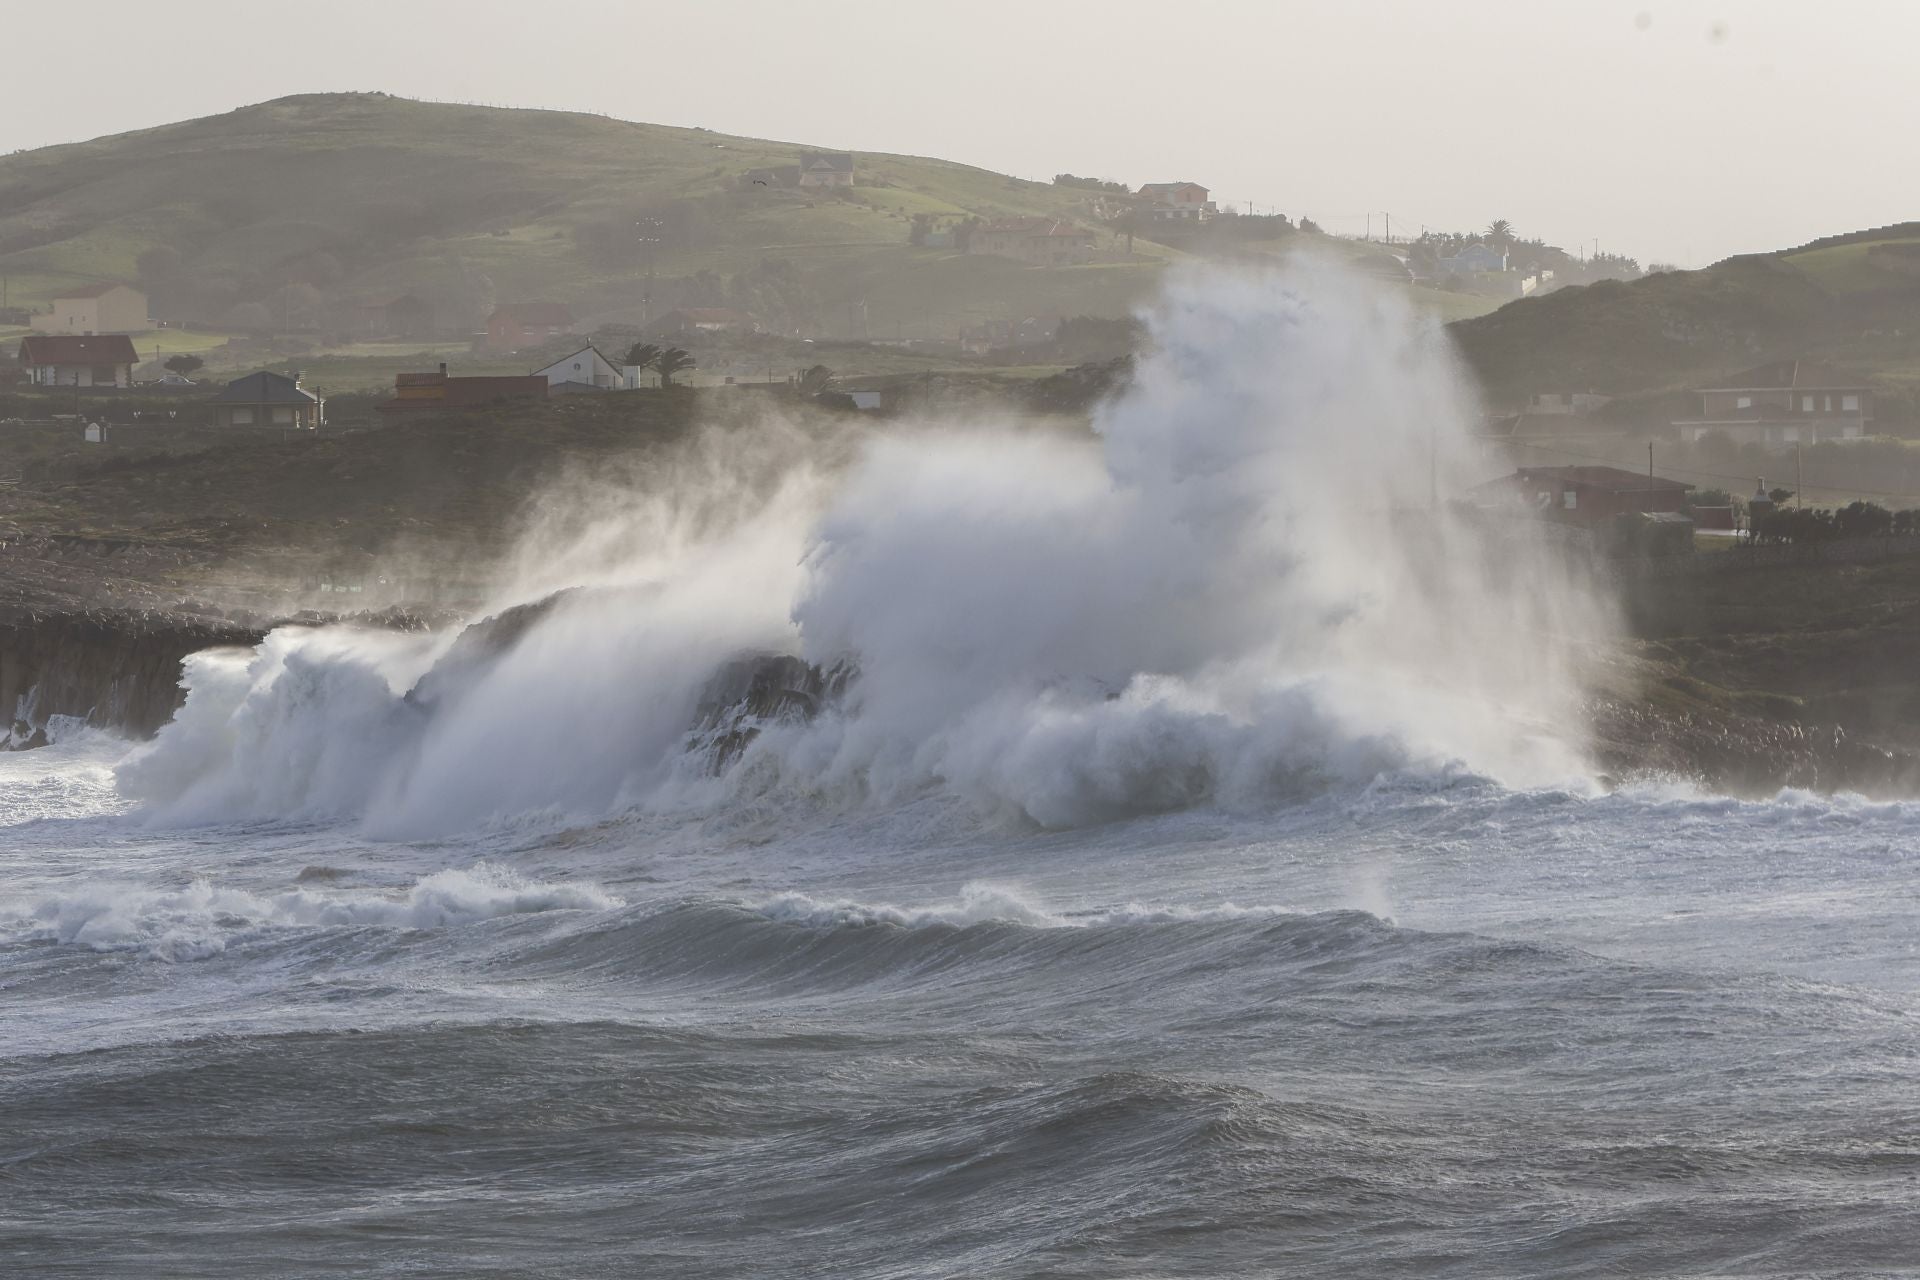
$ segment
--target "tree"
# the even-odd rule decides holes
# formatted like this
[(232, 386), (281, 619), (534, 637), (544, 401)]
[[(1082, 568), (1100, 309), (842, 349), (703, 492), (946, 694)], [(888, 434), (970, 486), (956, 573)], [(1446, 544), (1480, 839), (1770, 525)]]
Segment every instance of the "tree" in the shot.
[(1486, 234), (1489, 241), (1497, 247), (1504, 247), (1510, 245), (1514, 239), (1512, 224), (1506, 219), (1497, 219), (1488, 225)]
[(658, 345), (640, 341), (630, 348), (624, 361), (627, 365), (643, 370), (654, 366), (663, 349)]
[(808, 396), (816, 396), (826, 391), (834, 375), (832, 370), (821, 364), (817, 364), (803, 372), (799, 385), (800, 392)]
[(163, 367), (183, 377), (190, 377), (204, 366), (204, 360), (198, 356), (187, 354), (179, 354), (166, 359)]
[(1299, 230), (1304, 233), (1313, 234), (1322, 234), (1322, 228), (1310, 218), (1302, 217), (1299, 224)]
[(653, 365), (659, 376), (662, 389), (671, 387), (673, 376), (696, 365), (696, 360), (689, 352), (679, 348), (667, 348), (659, 353), (654, 360)]
[(1126, 235), (1126, 253), (1132, 255), (1135, 235), (1144, 225), (1143, 213), (1137, 205), (1128, 207), (1112, 221), (1115, 230)]

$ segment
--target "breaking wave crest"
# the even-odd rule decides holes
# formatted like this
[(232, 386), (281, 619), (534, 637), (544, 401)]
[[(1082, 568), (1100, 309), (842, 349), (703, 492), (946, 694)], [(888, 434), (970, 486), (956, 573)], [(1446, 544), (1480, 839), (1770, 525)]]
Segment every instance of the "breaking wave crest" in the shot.
[[(1300, 264), (1285, 275), (1187, 275), (1145, 316), (1151, 341), (1129, 388), (1095, 412), (1092, 436), (1016, 423), (904, 423), (831, 451), (790, 423), (708, 434), (701, 457), (539, 560), (515, 599), (578, 583), (484, 645), (284, 630), (251, 655), (201, 655), (189, 665), (186, 709), (121, 772), (120, 787), (161, 823), (352, 815), (374, 836), (442, 835), (510, 814), (600, 815), (629, 806), (682, 807), (768, 796), (869, 805), (946, 788), (998, 818), (1062, 828), (1193, 806), (1277, 804), (1398, 773), (1543, 786), (1583, 778), (1575, 638), (1605, 634), (1606, 611), (1520, 542), (1503, 542), (1441, 496), (1476, 478), (1475, 409), (1442, 334), (1396, 298), (1330, 267)], [(752, 651), (853, 674), (829, 701), (812, 693), (738, 717), (719, 741), (690, 734), (717, 667)]]
[(443, 928), (509, 915), (572, 910), (609, 910), (621, 906), (620, 900), (591, 885), (553, 884), (532, 881), (485, 862), (466, 869), (449, 869), (424, 877), (400, 894), (330, 893), (300, 889), (269, 895), (218, 886), (205, 878), (171, 892), (105, 884), (47, 896), (9, 924), (29, 939), (107, 951), (134, 951), (162, 960), (198, 960), (221, 954), (232, 941), (287, 928), (373, 927), (416, 930)]

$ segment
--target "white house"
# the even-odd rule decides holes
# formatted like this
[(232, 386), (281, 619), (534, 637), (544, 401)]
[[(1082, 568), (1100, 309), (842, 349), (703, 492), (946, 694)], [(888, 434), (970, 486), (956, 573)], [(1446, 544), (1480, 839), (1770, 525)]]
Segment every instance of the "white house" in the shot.
[(53, 299), (51, 312), (33, 316), (32, 326), (37, 332), (58, 335), (84, 335), (145, 332), (153, 327), (148, 314), (148, 299), (144, 293), (122, 284), (97, 284), (70, 290)]
[(550, 389), (566, 386), (612, 390), (625, 386), (622, 370), (590, 344), (540, 370), (535, 371), (535, 376), (546, 378)]
[(1196, 183), (1183, 181), (1145, 184), (1139, 189), (1138, 197), (1145, 205), (1149, 217), (1156, 221), (1203, 221), (1211, 218), (1217, 211), (1216, 204), (1209, 199), (1209, 189)]

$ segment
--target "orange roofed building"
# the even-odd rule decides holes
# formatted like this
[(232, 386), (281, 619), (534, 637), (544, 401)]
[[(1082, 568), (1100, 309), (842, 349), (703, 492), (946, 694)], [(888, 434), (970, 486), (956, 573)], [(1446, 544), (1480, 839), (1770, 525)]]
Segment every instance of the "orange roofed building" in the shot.
[(459, 408), (482, 408), (506, 402), (544, 399), (548, 392), (547, 378), (537, 375), (475, 376), (450, 376), (444, 363), (433, 373), (401, 373), (396, 375), (394, 398), (377, 406), (380, 414), (391, 415)]

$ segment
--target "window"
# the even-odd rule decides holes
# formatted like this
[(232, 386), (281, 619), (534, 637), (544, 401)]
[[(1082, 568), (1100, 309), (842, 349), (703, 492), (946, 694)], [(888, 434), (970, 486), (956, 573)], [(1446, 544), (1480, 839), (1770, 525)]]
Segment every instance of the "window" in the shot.
[(1856, 393), (1842, 396), (1842, 409), (1846, 412), (1858, 412), (1860, 408), (1860, 398)]
[(1810, 395), (1806, 395), (1801, 398), (1801, 412), (1811, 413), (1814, 409), (1814, 397)]
[(1562, 494), (1564, 508), (1570, 510), (1577, 509), (1577, 492), (1573, 490), (1567, 490)]
[(1736, 408), (1745, 409), (1752, 407), (1752, 396), (1738, 396), (1736, 402)]
[(237, 407), (231, 410), (230, 425), (252, 425), (254, 421), (254, 410), (250, 407)]
[(277, 425), (292, 425), (294, 421), (294, 410), (290, 407), (275, 407), (272, 411), (272, 422)]
[(1823, 410), (1830, 413), (1833, 409), (1833, 399), (1831, 395), (1826, 395), (1823, 401)]

